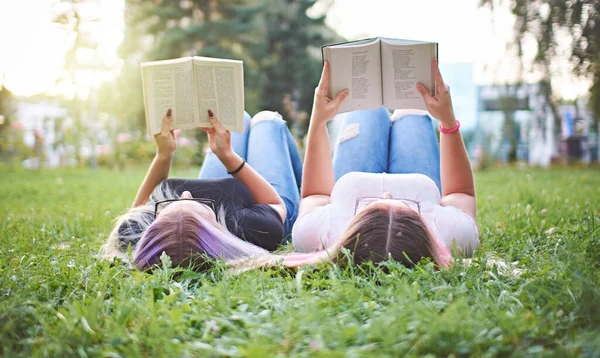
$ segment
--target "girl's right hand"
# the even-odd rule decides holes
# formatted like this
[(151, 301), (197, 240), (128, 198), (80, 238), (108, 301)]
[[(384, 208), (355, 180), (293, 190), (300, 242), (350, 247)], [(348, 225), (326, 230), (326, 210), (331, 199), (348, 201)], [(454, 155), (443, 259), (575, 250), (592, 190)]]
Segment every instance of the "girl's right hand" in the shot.
[(334, 99), (328, 98), (330, 71), (330, 64), (326, 61), (324, 65), (322, 75), (318, 86), (315, 91), (312, 113), (311, 118), (311, 123), (325, 124), (333, 118), (337, 113), (342, 103), (347, 97), (349, 93), (347, 89), (337, 94)]

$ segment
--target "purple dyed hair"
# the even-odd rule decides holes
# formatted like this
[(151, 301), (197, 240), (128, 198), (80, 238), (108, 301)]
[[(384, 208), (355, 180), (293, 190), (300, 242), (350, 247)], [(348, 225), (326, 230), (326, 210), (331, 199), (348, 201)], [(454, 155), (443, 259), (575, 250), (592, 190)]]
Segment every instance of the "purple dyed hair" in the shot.
[(239, 259), (268, 254), (266, 250), (238, 238), (230, 233), (218, 223), (197, 215), (181, 211), (176, 211), (159, 217), (149, 226), (138, 243), (133, 254), (133, 263), (136, 268), (147, 271), (160, 262), (160, 257), (163, 252), (170, 257), (174, 266), (192, 266), (197, 270), (204, 270), (207, 266), (206, 258), (221, 258), (228, 262)]

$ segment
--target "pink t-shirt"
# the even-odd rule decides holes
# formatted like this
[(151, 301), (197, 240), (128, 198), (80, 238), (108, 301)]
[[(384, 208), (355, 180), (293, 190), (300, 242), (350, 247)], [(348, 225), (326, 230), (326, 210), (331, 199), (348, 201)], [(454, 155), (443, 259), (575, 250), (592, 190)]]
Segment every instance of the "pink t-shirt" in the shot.
[(330, 204), (312, 209), (297, 220), (292, 231), (292, 242), (297, 251), (305, 252), (321, 250), (331, 246), (339, 240), (353, 218), (356, 199), (360, 197), (381, 197), (384, 192), (389, 192), (394, 197), (419, 201), (421, 206), (421, 216), (442, 250), (442, 255), (450, 255), (448, 250), (456, 241), (456, 246), (467, 256), (471, 256), (473, 251), (479, 246), (479, 233), (476, 223), (470, 216), (459, 209), (453, 207), (440, 205), (441, 197), (436, 184), (427, 176), (420, 174), (388, 174), (352, 172), (343, 176), (336, 182), (331, 195)]

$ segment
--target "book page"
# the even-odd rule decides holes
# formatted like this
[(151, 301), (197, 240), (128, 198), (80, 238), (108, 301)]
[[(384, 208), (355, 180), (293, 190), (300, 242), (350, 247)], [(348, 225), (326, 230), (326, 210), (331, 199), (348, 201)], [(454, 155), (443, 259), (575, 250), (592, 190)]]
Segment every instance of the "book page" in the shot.
[(212, 110), (225, 128), (232, 131), (244, 132), (244, 120), (243, 63), (240, 61), (224, 60), (202, 57), (194, 57), (195, 84), (197, 105), (200, 122), (199, 121), (198, 126), (211, 126), (208, 120), (207, 110)]
[(173, 60), (142, 63), (142, 72), (144, 99), (147, 127), (147, 133), (151, 135), (160, 133), (162, 126), (162, 120), (169, 108), (172, 109), (174, 118), (173, 129), (180, 128), (190, 128), (186, 126), (194, 120), (194, 104), (192, 70), (191, 57)]
[(339, 109), (339, 113), (347, 112), (355, 110), (376, 108), (382, 105), (381, 64), (379, 39), (366, 43), (362, 43), (357, 46), (351, 46), (347, 43), (342, 46), (333, 46), (324, 48), (324, 54), (330, 65), (331, 71), (330, 76), (329, 95), (331, 99), (340, 92), (346, 89), (350, 89), (350, 94)]
[(431, 62), (435, 51), (431, 50), (436, 48), (436, 44), (432, 43), (410, 44), (393, 44), (386, 40), (382, 40), (382, 44), (383, 96), (384, 105), (389, 108), (398, 109), (406, 109), (406, 108), (426, 110), (425, 104), (416, 88), (416, 84), (419, 82), (423, 83), (430, 91), (434, 91), (434, 84), (431, 67)]

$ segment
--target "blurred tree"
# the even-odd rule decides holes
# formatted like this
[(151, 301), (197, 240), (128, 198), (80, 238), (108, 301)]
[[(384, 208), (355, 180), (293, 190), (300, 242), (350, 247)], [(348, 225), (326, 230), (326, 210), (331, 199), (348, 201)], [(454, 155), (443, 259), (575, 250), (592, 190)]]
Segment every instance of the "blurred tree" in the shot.
[[(600, 0), (570, 0), (566, 1), (554, 0), (506, 0), (511, 5), (512, 13), (516, 16), (515, 29), (515, 40), (519, 56), (523, 55), (523, 47), (524, 41), (528, 35), (533, 36), (537, 41), (538, 46), (535, 61), (539, 64), (546, 83), (550, 83), (552, 61), (557, 54), (557, 48), (560, 42), (567, 38), (571, 41), (571, 57), (574, 73), (583, 76), (592, 82), (590, 89), (590, 105), (596, 119), (600, 123)], [(489, 6), (493, 9), (504, 0), (480, 0), (480, 6)], [(541, 86), (548, 100), (552, 95), (552, 88), (548, 86)], [(547, 101), (554, 106), (555, 118), (558, 117), (554, 101)], [(559, 124), (555, 129), (560, 130)]]
[(504, 138), (508, 141), (510, 146), (509, 149), (507, 159), (510, 163), (516, 161), (517, 157), (517, 124), (515, 120), (515, 113), (517, 109), (518, 103), (516, 96), (511, 94), (512, 95), (505, 95), (498, 98), (498, 105), (504, 116), (503, 133)]
[[(125, 17), (126, 27), (124, 41), (120, 51), (125, 63), (117, 87), (121, 97), (120, 106), (126, 118), (135, 118), (139, 125), (144, 125), (142, 89), (139, 64), (144, 61), (160, 60), (195, 55), (243, 60), (245, 64), (245, 83), (247, 99), (258, 98), (251, 94), (257, 92), (257, 79), (258, 65), (252, 55), (250, 50), (255, 47), (259, 32), (255, 18), (263, 8), (262, 2), (256, 5), (256, 1), (240, 0), (160, 0), (151, 2), (142, 0), (126, 0), (126, 12)], [(249, 107), (258, 108), (256, 100)]]
[[(312, 18), (307, 12), (318, 0), (220, 0), (159, 0), (151, 2), (140, 0), (126, 0), (126, 32), (121, 54), (125, 61), (117, 92), (121, 94), (122, 112), (129, 111), (127, 115), (137, 118), (140, 125), (144, 123), (139, 62), (195, 55), (244, 60), (246, 110), (252, 114), (261, 109), (277, 110), (290, 116), (292, 123), (296, 123), (311, 110), (314, 87), (318, 81), (321, 65), (319, 46), (329, 41), (340, 40), (339, 36), (324, 24), (325, 14)], [(300, 127), (299, 133), (306, 131)]]
[[(96, 123), (96, 112), (109, 119), (112, 125), (108, 128), (111, 134), (128, 130), (145, 128), (145, 123), (140, 66), (141, 62), (196, 55), (244, 60), (246, 110), (252, 114), (262, 109), (278, 110), (285, 115), (297, 137), (304, 136), (311, 107), (314, 88), (318, 81), (321, 67), (320, 46), (325, 43), (343, 40), (324, 24), (325, 15), (334, 0), (320, 0), (321, 15), (310, 14), (318, 0), (153, 0), (125, 0), (125, 34), (120, 50), (121, 63), (120, 74), (115, 81), (103, 83), (100, 87), (91, 89), (91, 98), (84, 100), (76, 96), (64, 104), (76, 118), (90, 119)], [(61, 0), (56, 3), (56, 21), (72, 38), (72, 45), (66, 57), (67, 72), (62, 80), (74, 83), (81, 71), (100, 71), (93, 63), (80, 62), (81, 53), (93, 53), (97, 47), (93, 32), (97, 21), (93, 7), (99, 0)], [(198, 132), (198, 142), (204, 141), (204, 133)]]
[(4, 85), (4, 73), (0, 79), (0, 159), (4, 160), (9, 158), (8, 148), (9, 144), (9, 131), (11, 127), (11, 123), (15, 114), (15, 101), (14, 96)]
[[(145, 128), (140, 63), (144, 61), (162, 60), (194, 55), (242, 60), (245, 64), (244, 73), (246, 109), (253, 112), (259, 107), (258, 98), (258, 81), (259, 65), (252, 52), (260, 41), (260, 29), (257, 25), (256, 16), (264, 9), (264, 3), (247, 0), (160, 0), (150, 2), (142, 0), (126, 0), (126, 12), (125, 16), (126, 28), (124, 41), (120, 51), (125, 64), (117, 85), (120, 96), (117, 106), (121, 112), (117, 114), (136, 121), (138, 128)], [(199, 143), (205, 142), (205, 134), (198, 130), (196, 136)], [(203, 154), (198, 150), (197, 163), (201, 162)]]
[[(96, 153), (97, 137), (100, 127), (97, 119), (99, 98), (99, 78), (112, 70), (104, 64), (104, 59), (99, 52), (99, 44), (97, 33), (101, 24), (98, 12), (101, 0), (59, 0), (54, 5), (54, 21), (64, 32), (66, 37), (71, 39), (70, 45), (65, 55), (65, 70), (57, 82), (61, 82), (73, 90), (74, 94), (71, 98), (61, 98), (61, 105), (66, 108), (70, 117), (74, 119), (74, 126), (77, 130), (72, 135), (75, 139), (69, 143), (75, 147), (77, 161), (81, 164), (79, 156), (83, 145), (89, 146), (91, 150), (89, 161), (90, 167), (96, 167)], [(64, 120), (60, 122), (61, 127)]]
[(262, 19), (266, 31), (264, 45), (257, 48), (264, 52), (255, 56), (262, 59), (261, 63), (261, 100), (262, 108), (279, 111), (291, 124), (293, 132), (297, 137), (301, 137), (305, 134), (308, 123), (307, 119), (312, 106), (314, 91), (319, 79), (322, 66), (320, 48), (324, 44), (341, 41), (341, 37), (325, 25), (325, 21), (327, 9), (333, 2), (329, 1), (321, 15), (312, 17), (308, 13), (319, 0), (266, 0), (268, 5)]

